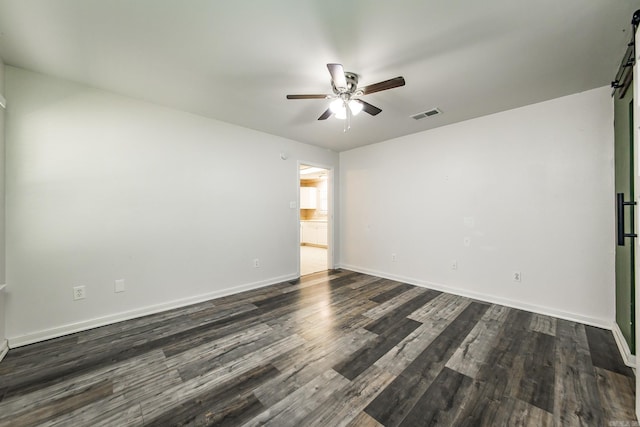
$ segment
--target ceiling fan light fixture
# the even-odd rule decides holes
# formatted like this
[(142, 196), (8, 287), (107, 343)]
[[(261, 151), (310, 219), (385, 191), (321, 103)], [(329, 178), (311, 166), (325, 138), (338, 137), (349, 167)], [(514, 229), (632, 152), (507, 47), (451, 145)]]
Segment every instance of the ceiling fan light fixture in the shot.
[(363, 109), (363, 105), (360, 101), (356, 100), (350, 100), (349, 103), (349, 107), (351, 111), (351, 113), (355, 116), (359, 114), (362, 110)]
[(322, 121), (332, 116), (345, 121), (344, 131), (350, 130), (350, 124), (352, 117), (357, 115), (363, 110), (371, 116), (375, 116), (381, 112), (381, 109), (364, 101), (360, 100), (360, 97), (366, 95), (399, 87), (405, 85), (405, 81), (402, 76), (358, 88), (359, 75), (351, 72), (345, 72), (342, 64), (334, 63), (328, 63), (327, 67), (331, 77), (331, 87), (334, 93), (325, 95), (313, 94), (286, 95), (286, 99), (331, 99), (329, 107), (316, 119)]
[(331, 102), (329, 107), (331, 111), (335, 114), (342, 113), (340, 112), (344, 113), (345, 109), (344, 101), (341, 99), (337, 99)]

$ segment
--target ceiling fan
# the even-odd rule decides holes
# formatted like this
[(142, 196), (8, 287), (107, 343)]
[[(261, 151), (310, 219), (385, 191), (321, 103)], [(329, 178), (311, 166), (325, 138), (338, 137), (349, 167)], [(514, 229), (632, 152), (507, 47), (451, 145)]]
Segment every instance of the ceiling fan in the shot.
[(357, 115), (363, 110), (373, 116), (378, 114), (383, 110), (359, 98), (369, 94), (398, 87), (405, 85), (405, 80), (401, 76), (359, 88), (358, 87), (358, 75), (351, 72), (345, 72), (341, 64), (329, 63), (327, 67), (331, 76), (331, 83), (333, 94), (286, 95), (287, 99), (333, 99), (329, 107), (317, 120), (325, 120), (332, 115), (339, 119), (346, 119), (344, 132), (350, 128), (350, 119), (352, 115)]

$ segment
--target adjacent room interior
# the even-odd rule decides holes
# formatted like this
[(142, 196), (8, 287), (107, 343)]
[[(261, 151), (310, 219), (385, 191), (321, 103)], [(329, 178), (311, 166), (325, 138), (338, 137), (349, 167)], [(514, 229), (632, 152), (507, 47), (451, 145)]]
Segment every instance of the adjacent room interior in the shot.
[(329, 220), (329, 170), (319, 167), (302, 164), (300, 168), (300, 261), (300, 274), (305, 275), (330, 269), (328, 254)]
[(636, 425), (640, 406), (636, 392), (638, 195), (638, 52), (640, 0), (613, 2), (607, 0), (446, 2), (296, 1), (210, 1), (0, 0), (0, 426), (47, 425), (272, 425), (277, 426)]

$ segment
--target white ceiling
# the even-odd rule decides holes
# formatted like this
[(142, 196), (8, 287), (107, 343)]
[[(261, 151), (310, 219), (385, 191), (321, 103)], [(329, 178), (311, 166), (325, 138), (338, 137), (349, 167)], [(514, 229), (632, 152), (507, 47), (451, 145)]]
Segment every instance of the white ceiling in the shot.
[[(340, 151), (609, 84), (613, 78), (630, 37), (631, 14), (640, 7), (640, 0), (392, 0), (225, 0), (0, 0), (0, 55), (7, 64), (60, 77), (333, 150)], [(336, 119), (316, 120), (329, 104), (326, 100), (285, 100), (285, 94), (330, 93), (330, 77), (325, 64), (332, 62), (343, 63), (345, 70), (359, 73), (361, 86), (404, 75), (406, 86), (363, 97), (383, 110), (377, 117), (361, 114), (354, 118), (350, 132), (343, 133), (343, 122)], [(445, 114), (417, 121), (408, 116), (438, 106)]]

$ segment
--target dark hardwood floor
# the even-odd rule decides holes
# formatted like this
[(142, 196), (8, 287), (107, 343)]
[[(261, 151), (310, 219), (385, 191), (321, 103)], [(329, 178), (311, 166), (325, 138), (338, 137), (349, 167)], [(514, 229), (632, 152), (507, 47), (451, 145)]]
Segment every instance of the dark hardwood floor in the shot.
[(0, 426), (170, 426), (175, 425), (382, 426), (579, 426), (635, 425), (634, 407), (635, 379), (633, 371), (624, 365), (610, 331), (348, 271), (332, 271), (308, 276), (294, 282), (280, 284), (10, 350), (0, 365)]

